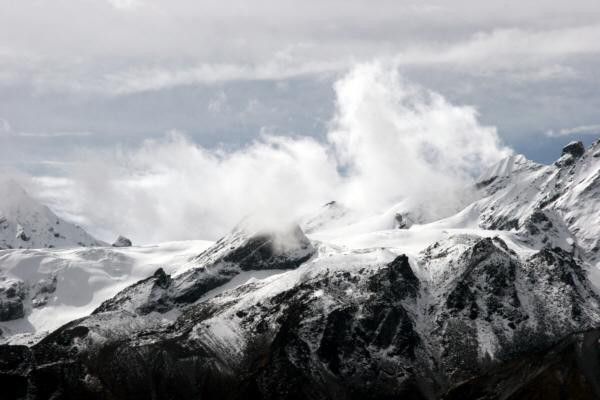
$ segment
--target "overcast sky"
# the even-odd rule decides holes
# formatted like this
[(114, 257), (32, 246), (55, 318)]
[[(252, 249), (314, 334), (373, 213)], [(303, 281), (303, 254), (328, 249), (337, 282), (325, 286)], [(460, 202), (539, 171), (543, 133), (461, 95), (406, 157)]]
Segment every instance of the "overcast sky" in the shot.
[[(548, 163), (556, 159), (563, 144), (578, 139), (588, 144), (600, 135), (600, 2), (587, 0), (454, 1), (258, 0), (249, 1), (153, 0), (0, 0), (0, 168), (41, 178), (70, 177), (84, 155), (140, 151), (147, 139), (165, 140), (169, 132), (178, 131), (190, 146), (229, 152), (243, 148), (264, 133), (287, 137), (312, 137), (326, 143), (341, 100), (334, 86), (356, 66), (378, 60), (399, 72), (402, 79), (441, 94), (450, 104), (472, 106), (481, 125), (495, 127), (503, 144), (532, 159)], [(63, 213), (76, 212), (65, 204)]]

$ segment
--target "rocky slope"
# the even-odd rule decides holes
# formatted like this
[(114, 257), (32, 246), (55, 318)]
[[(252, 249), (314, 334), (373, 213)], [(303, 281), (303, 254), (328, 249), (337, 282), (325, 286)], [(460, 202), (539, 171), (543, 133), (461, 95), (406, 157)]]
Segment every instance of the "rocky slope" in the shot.
[(104, 301), (112, 297), (128, 286), (150, 275), (159, 268), (163, 268), (168, 274), (180, 273), (195, 266), (190, 259), (213, 243), (203, 241), (187, 241), (166, 243), (155, 245), (118, 248), (112, 247), (83, 247), (56, 249), (17, 249), (0, 251), (0, 343), (34, 343), (46, 334), (71, 320), (83, 317), (90, 313)]
[[(302, 225), (312, 233), (307, 236), (296, 226), (283, 229), (250, 229), (246, 223), (190, 260), (185, 271), (159, 269), (102, 303), (88, 316), (69, 322), (31, 346), (0, 345), (0, 376), (7, 398), (174, 399), (212, 398), (227, 399), (477, 399), (571, 398), (598, 399), (600, 304), (597, 281), (600, 192), (600, 141), (587, 150), (577, 143), (567, 145), (557, 163), (544, 167), (516, 155), (491, 168), (475, 185), (476, 200), (454, 216), (426, 224), (411, 223), (402, 227), (392, 210), (365, 223), (352, 221), (352, 214), (333, 202)], [(385, 225), (381, 230), (366, 229)]]
[(84, 246), (101, 246), (106, 244), (90, 236), (85, 230), (58, 217), (47, 207), (41, 204), (28, 195), (18, 183), (10, 179), (0, 179), (0, 249), (49, 248)]

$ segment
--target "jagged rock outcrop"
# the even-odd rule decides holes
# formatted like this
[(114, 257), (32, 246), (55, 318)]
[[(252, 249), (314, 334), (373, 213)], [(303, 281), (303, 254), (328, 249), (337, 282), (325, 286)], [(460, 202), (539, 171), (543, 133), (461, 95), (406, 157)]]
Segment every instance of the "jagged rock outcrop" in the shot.
[(55, 293), (58, 283), (56, 274), (51, 276), (47, 278), (40, 279), (37, 283), (34, 284), (31, 290), (32, 294), (31, 303), (32, 303), (32, 307), (37, 308), (45, 306), (49, 301), (51, 296)]
[(169, 291), (172, 281), (171, 276), (165, 273), (163, 269), (159, 268), (153, 275), (132, 285), (120, 292), (112, 298), (106, 301), (93, 311), (93, 314), (114, 311), (125, 311), (145, 315), (154, 312), (163, 313), (173, 308), (173, 303)]
[[(91, 315), (68, 323), (30, 347), (0, 345), (0, 381), (8, 398), (145, 399), (149, 398), (214, 399), (459, 399), (578, 398), (589, 399), (598, 397), (600, 298), (591, 279), (597, 249), (600, 193), (597, 143), (585, 151), (571, 144), (554, 166), (541, 166), (518, 155), (508, 158), (486, 173), (476, 186), (480, 199), (449, 219), (400, 231), (391, 222), (398, 211), (405, 221), (404, 205), (390, 209), (380, 221), (366, 223), (377, 230), (367, 237), (354, 226), (343, 240), (326, 242), (342, 215), (334, 202), (304, 224), (319, 231), (307, 237), (297, 225), (282, 229), (255, 229), (247, 220), (185, 265), (184, 271), (167, 273), (161, 268), (101, 304)], [(40, 298), (54, 289), (51, 279), (36, 292)]]
[(562, 150), (562, 152), (561, 156), (564, 156), (568, 154), (575, 158), (578, 158), (582, 156), (585, 152), (585, 148), (582, 142), (580, 141), (574, 141), (565, 146)]
[[(299, 269), (292, 285), (282, 285), (275, 281), (250, 283), (213, 298), (172, 308), (175, 280), (161, 270), (130, 287), (97, 309), (92, 316), (65, 325), (26, 352), (10, 370), (27, 394), (38, 389), (49, 395), (59, 393), (90, 398), (149, 398), (178, 397), (283, 399), (360, 398), (383, 399), (393, 397), (434, 399), (466, 381), (485, 376), (487, 371), (555, 345), (565, 336), (600, 324), (600, 309), (597, 296), (589, 286), (584, 271), (571, 254), (559, 248), (544, 249), (523, 260), (502, 239), (457, 236), (428, 247), (414, 266), (404, 254), (383, 265), (356, 267), (333, 264), (310, 275), (310, 262)], [(156, 317), (166, 310), (178, 310), (174, 319)], [(419, 278), (414, 269), (422, 271), (432, 279)], [(50, 385), (47, 376), (61, 378)]]
[[(596, 142), (586, 150), (580, 142), (573, 142), (565, 147), (559, 160), (552, 165), (544, 166), (527, 160), (522, 156), (514, 156), (502, 161), (481, 176), (479, 187), (484, 197), (470, 206), (479, 213), (479, 226), (485, 229), (520, 231), (523, 241), (538, 248), (557, 246), (578, 252), (586, 261), (597, 262), (600, 240), (598, 236), (598, 226), (600, 226), (600, 158), (594, 156), (600, 151), (600, 140)], [(547, 218), (548, 222), (540, 221)]]
[(25, 312), (24, 305), (24, 301), (27, 294), (24, 283), (22, 281), (13, 279), (6, 279), (0, 282), (0, 321), (8, 321), (17, 319), (23, 317)]
[(114, 247), (131, 247), (132, 245), (132, 241), (129, 239), (125, 237), (120, 235), (117, 239), (112, 245)]
[(237, 226), (232, 233), (218, 241), (194, 260), (200, 267), (192, 269), (177, 277), (173, 285), (174, 299), (176, 303), (190, 303), (198, 299), (210, 290), (226, 283), (242, 271), (255, 270), (283, 270), (294, 269), (311, 258), (315, 251), (314, 247), (298, 226), (291, 226), (284, 230), (266, 231), (261, 230), (255, 231), (243, 226)]

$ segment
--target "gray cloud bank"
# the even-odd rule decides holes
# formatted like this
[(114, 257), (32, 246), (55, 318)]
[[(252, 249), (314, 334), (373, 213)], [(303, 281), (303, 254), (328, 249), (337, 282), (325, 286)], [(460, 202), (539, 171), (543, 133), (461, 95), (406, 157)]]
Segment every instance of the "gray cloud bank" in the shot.
[(421, 2), (384, 0), (373, 3), (355, 0), (330, 0), (315, 2), (260, 0), (251, 2), (174, 0), (168, 2), (156, 0), (116, 1), (101, 0), (41, 2), (26, 0), (16, 3), (5, 0), (0, 17), (0, 83), (26, 82), (39, 91), (89, 91), (114, 95), (161, 89), (180, 85), (240, 80), (283, 79), (301, 75), (344, 70), (355, 62), (378, 56), (396, 56), (403, 66), (432, 65), (463, 69), (485, 74), (501, 71), (522, 79), (535, 80), (574, 76), (578, 73), (569, 64), (572, 57), (600, 53), (600, 6), (594, 2), (578, 0), (564, 4), (547, 0), (518, 2), (436, 1)]
[[(365, 210), (380, 209), (395, 201), (417, 202), (456, 187), (477, 169), (507, 152), (497, 140), (537, 161), (552, 162), (566, 140), (580, 139), (587, 143), (593, 139), (600, 105), (600, 3), (586, 0), (557, 1), (396, 1), (329, 0), (314, 2), (283, 0), (232, 1), (152, 0), (60, 0), (49, 2), (0, 0), (0, 168), (34, 177), (29, 186), (63, 214), (96, 228), (102, 237), (131, 231), (143, 241), (196, 237), (215, 237), (246, 212), (267, 207), (277, 215), (340, 197)], [(429, 192), (415, 183), (414, 177), (425, 176), (441, 188)], [(457, 107), (452, 104), (470, 104), (474, 107)], [(444, 97), (421, 88), (432, 88)]]
[(329, 200), (335, 199), (365, 214), (381, 212), (398, 203), (410, 210), (425, 204), (430, 213), (424, 217), (436, 218), (457, 210), (463, 204), (464, 188), (481, 169), (511, 153), (501, 145), (494, 128), (481, 125), (473, 108), (452, 105), (440, 95), (403, 80), (394, 66), (382, 62), (358, 65), (336, 83), (336, 109), (325, 144), (310, 137), (280, 136), (266, 133), (247, 146), (234, 150), (202, 148), (175, 131), (160, 140), (147, 140), (140, 149), (83, 154), (78, 162), (65, 167), (67, 175), (61, 178), (36, 177), (31, 184), (39, 195), (66, 215), (86, 217), (79, 222), (95, 227), (96, 232), (106, 235), (124, 232), (141, 242), (196, 238), (217, 238), (247, 214), (259, 214), (263, 220), (291, 220), (316, 209)]

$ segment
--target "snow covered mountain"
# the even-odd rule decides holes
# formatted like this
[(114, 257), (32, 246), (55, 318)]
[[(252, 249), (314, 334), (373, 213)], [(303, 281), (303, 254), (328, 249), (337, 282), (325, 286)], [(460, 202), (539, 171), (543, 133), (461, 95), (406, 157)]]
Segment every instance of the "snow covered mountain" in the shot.
[[(37, 398), (144, 399), (148, 398), (353, 399), (443, 399), (600, 398), (600, 289), (600, 140), (586, 150), (579, 142), (567, 145), (557, 162), (546, 167), (515, 155), (490, 168), (469, 190), (475, 199), (454, 215), (433, 222), (420, 218), (421, 212), (396, 205), (384, 213), (365, 218), (336, 203), (330, 203), (295, 227), (251, 229), (245, 223), (203, 251), (185, 253), (185, 261), (148, 264), (143, 279), (129, 285), (129, 278), (101, 301), (95, 295), (91, 315), (72, 320), (30, 346), (0, 345), (0, 376), (9, 398)], [(107, 257), (138, 251), (134, 248), (98, 250)], [(18, 253), (14, 250), (5, 250), (6, 258)], [(109, 260), (102, 269), (115, 264)]]
[(105, 244), (89, 235), (85, 230), (58, 217), (47, 207), (41, 204), (28, 195), (18, 183), (10, 179), (0, 180), (0, 249), (71, 247), (78, 246), (100, 246)]
[(0, 251), (0, 342), (31, 344), (67, 322), (86, 316), (106, 300), (116, 295), (119, 291), (152, 274), (158, 268), (163, 268), (169, 273), (178, 273), (195, 266), (188, 260), (212, 244), (203, 240), (165, 243), (158, 245), (118, 248), (112, 247), (6, 250)]

